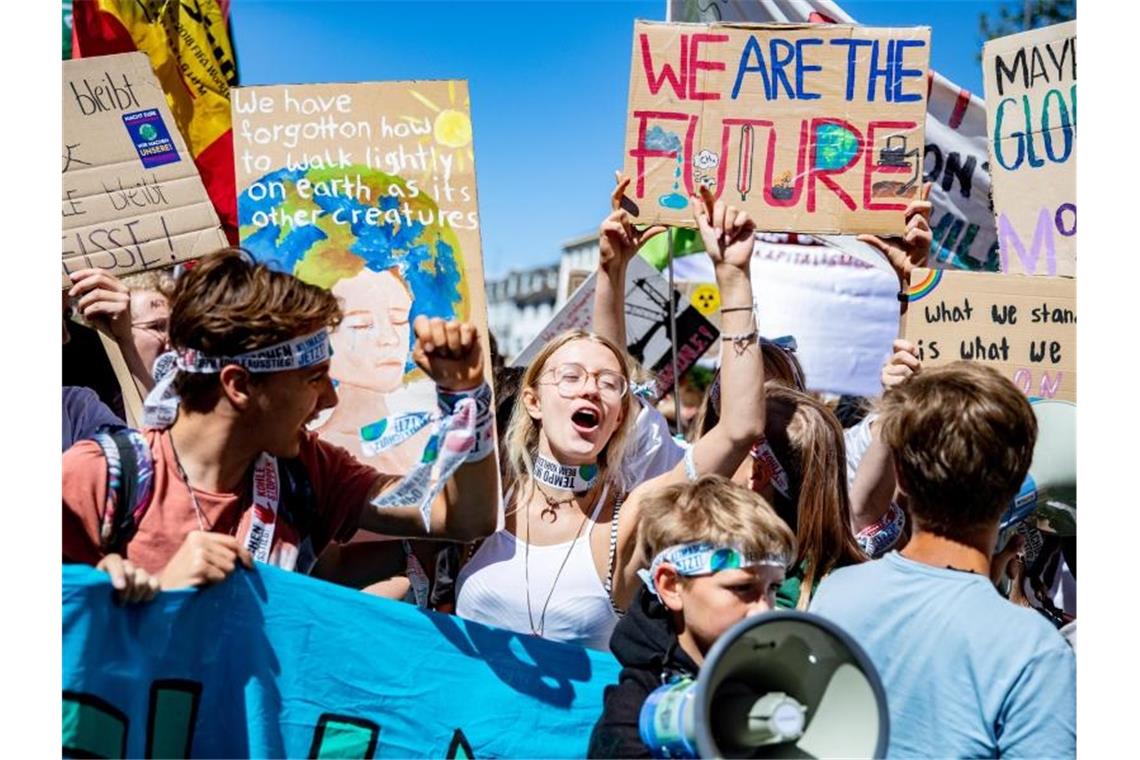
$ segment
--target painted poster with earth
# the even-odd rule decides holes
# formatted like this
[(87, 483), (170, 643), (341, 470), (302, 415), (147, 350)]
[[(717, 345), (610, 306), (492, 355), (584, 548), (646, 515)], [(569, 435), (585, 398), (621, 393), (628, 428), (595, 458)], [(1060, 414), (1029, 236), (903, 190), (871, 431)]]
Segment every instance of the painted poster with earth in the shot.
[(362, 461), (386, 472), (406, 472), (420, 459), (432, 427), (430, 419), (436, 408), (434, 385), (412, 361), (413, 323), (418, 315), (470, 321), (479, 327), (486, 358), (488, 349), (470, 105), (467, 82), (456, 80), (240, 87), (231, 90), (236, 180), (241, 243), (259, 261), (330, 291), (343, 301), (344, 319), (332, 336), (334, 355), (329, 369), (340, 401), (311, 424), (323, 439), (346, 448)]
[(904, 232), (904, 209), (922, 185), (930, 28), (875, 28), (850, 25), (674, 24), (638, 21), (634, 28), (623, 172), (633, 178), (627, 210), (641, 222), (694, 226), (689, 198), (705, 185), (720, 199), (744, 209), (768, 231), (898, 234)]

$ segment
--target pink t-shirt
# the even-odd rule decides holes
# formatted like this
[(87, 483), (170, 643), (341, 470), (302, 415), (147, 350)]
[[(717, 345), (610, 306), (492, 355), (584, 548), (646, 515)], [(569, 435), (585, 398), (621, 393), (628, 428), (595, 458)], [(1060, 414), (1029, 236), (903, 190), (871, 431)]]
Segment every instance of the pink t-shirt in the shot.
[[(299, 456), (309, 477), (314, 494), (316, 518), (309, 538), (316, 555), (331, 541), (346, 542), (357, 529), (360, 513), (378, 480), (386, 477), (369, 466), (358, 463), (346, 450), (319, 440), (315, 434), (305, 433)], [(187, 484), (180, 478), (168, 431), (146, 430), (145, 434), (155, 465), (153, 498), (126, 550), (127, 558), (153, 575), (163, 569), (191, 531), (200, 529)], [(101, 518), (106, 507), (106, 463), (100, 447), (93, 441), (81, 441), (63, 454), (63, 561), (96, 565), (103, 555), (99, 538)], [(247, 482), (238, 493), (217, 493), (194, 489), (208, 531), (246, 536), (252, 516), (252, 487)], [(279, 515), (270, 552), (270, 560), (296, 552), (304, 537)]]

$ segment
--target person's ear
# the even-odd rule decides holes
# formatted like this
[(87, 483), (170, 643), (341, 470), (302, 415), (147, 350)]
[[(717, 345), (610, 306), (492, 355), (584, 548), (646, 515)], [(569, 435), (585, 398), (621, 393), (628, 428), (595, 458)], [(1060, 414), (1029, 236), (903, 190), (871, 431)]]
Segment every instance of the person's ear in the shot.
[(683, 602), (681, 594), (682, 579), (673, 566), (664, 562), (656, 568), (653, 577), (659, 597), (666, 608), (674, 612), (681, 612), (683, 608)]
[(251, 391), (252, 379), (247, 369), (235, 364), (230, 364), (223, 367), (219, 375), (219, 380), (223, 394), (232, 406), (239, 411), (244, 411), (251, 406)]
[(541, 402), (538, 395), (534, 389), (526, 387), (521, 390), (521, 397), (525, 408), (531, 418), (536, 421), (541, 421), (542, 417), (542, 411)]

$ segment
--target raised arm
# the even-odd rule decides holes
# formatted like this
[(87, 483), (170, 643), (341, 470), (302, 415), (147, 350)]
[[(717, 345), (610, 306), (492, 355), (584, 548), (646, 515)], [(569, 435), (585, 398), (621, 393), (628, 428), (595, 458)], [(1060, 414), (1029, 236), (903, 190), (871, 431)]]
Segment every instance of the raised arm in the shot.
[[(876, 420), (872, 419), (868, 424), (870, 429), (870, 442), (860, 461), (850, 488), (852, 530), (856, 534), (880, 520), (889, 508), (895, 489), (894, 471), (889, 450), (880, 438)], [(884, 390), (903, 382), (921, 369), (916, 346), (905, 339), (896, 339), (893, 345), (893, 353), (882, 369), (881, 378)]]
[(109, 272), (99, 269), (85, 269), (70, 274), (73, 285), (68, 294), (71, 298), (77, 298), (77, 309), (86, 320), (111, 339), (119, 346), (129, 372), (144, 395), (153, 387), (154, 381), (149, 368), (145, 364), (134, 342), (131, 326), (130, 291), (119, 279)]
[[(468, 324), (420, 315), (413, 325), (417, 339), (413, 352), (414, 361), (436, 384), (442, 411), (453, 412), (468, 397), (475, 402), (473, 438), (459, 425), (440, 441), (434, 457), (418, 466), (402, 480), (387, 476), (380, 478), (362, 509), (359, 528), (391, 536), (418, 537), (467, 542), (487, 535), (495, 530), (500, 496), (497, 456), (494, 447), (494, 416), (490, 406), (491, 394), (483, 375), (483, 360), (477, 328)], [(425, 527), (419, 504), (430, 486), (431, 465), (438, 459), (441, 468), (454, 456), (462, 456), (467, 455), (431, 503), (430, 526)], [(379, 499), (396, 499), (398, 506), (379, 506), (373, 502)]]
[[(889, 262), (899, 281), (900, 294), (909, 287), (910, 275), (913, 269), (928, 267), (932, 240), (932, 231), (929, 223), (933, 205), (928, 199), (933, 183), (927, 182), (923, 186), (917, 199), (910, 202), (905, 210), (906, 232), (904, 236), (883, 238), (876, 235), (861, 234), (857, 239), (877, 249)], [(907, 301), (900, 299), (900, 319), (907, 309)]]
[(643, 495), (670, 484), (712, 473), (732, 477), (764, 430), (765, 413), (764, 372), (753, 309), (750, 264), (754, 244), (755, 224), (744, 212), (713, 199), (707, 188), (701, 187), (701, 199), (693, 198), (694, 212), (706, 250), (713, 262), (722, 304), (722, 328), (721, 372), (723, 412), (717, 424), (692, 445), (682, 462), (669, 472), (645, 482), (633, 489), (621, 510), (618, 543), (618, 555), (614, 599), (619, 606), (626, 608), (640, 582), (636, 574), (650, 559), (643, 556), (638, 538), (640, 502)]
[(665, 226), (654, 226), (640, 231), (633, 226), (630, 214), (621, 207), (621, 200), (631, 180), (616, 173), (617, 185), (611, 197), (611, 213), (602, 223), (599, 233), (599, 260), (596, 280), (593, 319), (593, 331), (623, 346), (627, 346), (625, 326), (624, 302), (626, 273), (631, 259), (647, 241), (666, 230)]
[[(859, 463), (850, 489), (852, 529), (856, 533), (876, 523), (888, 511), (895, 488), (894, 472), (886, 447), (880, 442), (874, 421), (870, 423), (871, 443)], [(858, 238), (878, 249), (889, 261), (899, 280), (900, 293), (908, 287), (910, 274), (914, 268), (928, 266), (933, 234), (928, 222), (933, 207), (928, 198), (932, 185), (926, 182), (918, 199), (911, 202), (905, 212), (907, 231), (903, 238), (883, 238), (872, 235), (862, 235)], [(884, 389), (901, 382), (920, 369), (916, 347), (906, 340), (897, 339), (892, 348), (892, 355), (884, 366), (882, 374)], [(900, 303), (900, 319), (906, 310), (906, 301)]]
[(764, 433), (765, 416), (764, 372), (754, 314), (750, 267), (756, 226), (746, 213), (713, 199), (709, 189), (701, 187), (701, 199), (692, 199), (696, 220), (707, 252), (712, 260), (721, 299), (721, 354), (722, 412), (718, 423), (695, 443), (686, 459), (670, 472), (644, 484), (654, 488), (683, 480), (687, 477), (714, 473), (732, 477), (756, 440)]

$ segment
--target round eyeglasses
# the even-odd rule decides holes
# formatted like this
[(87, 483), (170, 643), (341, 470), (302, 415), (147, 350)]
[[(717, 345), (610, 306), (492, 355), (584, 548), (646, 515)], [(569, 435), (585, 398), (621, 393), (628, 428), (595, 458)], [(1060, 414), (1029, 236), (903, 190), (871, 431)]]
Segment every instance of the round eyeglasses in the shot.
[(619, 373), (611, 370), (602, 370), (591, 373), (577, 363), (566, 363), (545, 371), (544, 376), (550, 375), (553, 379), (542, 384), (554, 384), (562, 397), (570, 398), (585, 389), (587, 377), (594, 377), (599, 395), (610, 400), (617, 400), (623, 398), (628, 390), (628, 383), (625, 377)]

